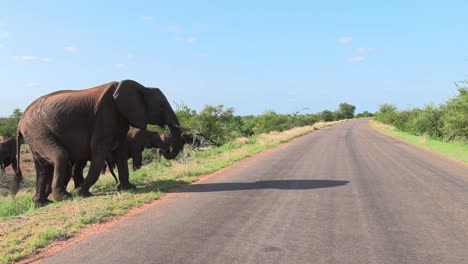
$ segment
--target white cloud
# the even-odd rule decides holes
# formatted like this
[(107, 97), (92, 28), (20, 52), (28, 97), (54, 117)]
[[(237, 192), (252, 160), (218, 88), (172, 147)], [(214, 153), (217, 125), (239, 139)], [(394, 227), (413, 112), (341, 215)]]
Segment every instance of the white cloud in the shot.
[(23, 55), (21, 56), (13, 56), (13, 59), (19, 61), (25, 61), (42, 62), (49, 62), (50, 60), (50, 58), (40, 58), (35, 56)]
[(203, 53), (198, 53), (196, 56), (197, 58), (202, 59), (206, 58), (208, 55), (209, 54)]
[(127, 65), (123, 63), (117, 63), (119, 64), (115, 64), (114, 66), (119, 69), (122, 69), (127, 68)]
[(141, 19), (147, 21), (153, 20), (154, 17), (153, 16), (149, 16), (145, 15), (147, 16), (141, 16)]
[(0, 45), (0, 50), (5, 50), (7, 47), (5, 45), (1, 44)]
[(196, 38), (192, 37), (191, 37), (187, 39), (187, 43), (192, 44), (196, 42)]
[(38, 87), (40, 84), (36, 82), (29, 82), (27, 85), (27, 87)]
[(66, 46), (68, 47), (64, 47), (64, 51), (71, 53), (77, 53), (79, 50), (80, 49), (74, 46)]
[(352, 37), (343, 37), (338, 39), (338, 43), (343, 44), (348, 44), (352, 43), (353, 40)]
[(365, 57), (359, 56), (355, 57), (353, 57), (346, 59), (346, 62), (351, 63), (360, 63), (364, 61), (365, 61)]
[(361, 54), (367, 54), (371, 53), (375, 51), (375, 49), (371, 48), (359, 48), (355, 50), (356, 53)]
[(132, 53), (128, 53), (127, 55), (127, 59), (134, 59), (135, 57), (136, 56)]

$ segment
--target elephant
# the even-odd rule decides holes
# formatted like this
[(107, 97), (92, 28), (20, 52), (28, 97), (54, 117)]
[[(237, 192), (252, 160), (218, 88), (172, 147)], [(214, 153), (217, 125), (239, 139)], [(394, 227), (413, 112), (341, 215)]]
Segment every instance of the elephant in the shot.
[[(71, 177), (70, 161), (91, 161), (87, 176), (81, 184), (74, 191), (77, 195), (85, 197), (92, 195), (89, 190), (98, 179), (107, 157), (114, 157), (116, 162), (119, 175), (119, 181), (118, 190), (125, 190), (137, 188), (129, 180), (129, 174), (127, 161), (128, 157), (125, 141), (130, 126), (145, 130), (148, 124), (157, 125), (161, 127), (168, 126), (171, 134), (174, 138), (167, 150), (162, 153), (165, 158), (172, 159), (182, 150), (183, 146), (179, 121), (167, 99), (160, 89), (146, 87), (134, 80), (124, 80), (119, 82), (114, 81), (84, 90), (64, 90), (51, 93), (37, 99), (27, 107), (18, 125), (17, 134), (17, 160), (20, 161), (20, 140), (24, 138), (30, 146), (36, 170), (36, 191), (32, 201), (39, 205), (49, 203), (48, 193), (52, 193), (52, 198), (56, 201), (71, 198), (71, 194), (67, 192), (64, 186), (65, 179)], [(16, 193), (22, 180), (21, 166), (18, 161), (18, 169), (15, 175), (15, 184), (12, 193)]]
[[(132, 159), (133, 166), (133, 170), (135, 171), (141, 168), (142, 164), (142, 153), (145, 148), (151, 148), (166, 149), (168, 145), (168, 141), (164, 142), (158, 132), (136, 129), (138, 130), (132, 130), (128, 132), (127, 136), (126, 141), (128, 152), (128, 157)], [(181, 136), (181, 137), (183, 141), (183, 137)]]
[(0, 168), (2, 172), (5, 172), (5, 168), (11, 164), (15, 173), (17, 170), (16, 147), (16, 139), (14, 138), (9, 138), (0, 142)]
[[(145, 130), (135, 129), (128, 132), (125, 142), (126, 148), (128, 152), (128, 159), (132, 158), (133, 164), (133, 171), (137, 170), (141, 168), (142, 162), (142, 153), (145, 148), (156, 148), (164, 150), (169, 146), (163, 142), (158, 132), (156, 132)], [(84, 180), (83, 171), (88, 161), (74, 161), (70, 164), (71, 166), (71, 175), (67, 178), (65, 182), (66, 187), (71, 177), (74, 180), (75, 188), (79, 187)], [(117, 181), (114, 171), (115, 163), (113, 158), (109, 157), (106, 160), (107, 167), (114, 178)], [(106, 165), (103, 169), (104, 172)]]
[[(128, 144), (128, 150), (129, 158), (132, 158), (133, 168), (134, 171), (140, 169), (142, 165), (142, 153), (145, 148), (154, 148), (158, 149), (158, 154), (163, 154), (163, 152), (167, 146), (170, 146), (173, 140), (173, 136), (170, 134), (164, 134), (160, 136), (159, 133), (150, 131), (138, 130), (132, 130), (128, 132), (127, 137), (126, 143)], [(199, 140), (195, 138), (190, 134), (184, 133), (181, 134), (181, 138), (184, 144), (200, 144)]]
[[(172, 142), (172, 138), (171, 134), (164, 134), (160, 136), (158, 132), (137, 129), (135, 130), (129, 130), (125, 143), (127, 145), (128, 153), (128, 159), (132, 158), (133, 170), (135, 171), (141, 168), (142, 164), (142, 153), (145, 148), (153, 148), (157, 149), (158, 156), (160, 156)], [(75, 188), (79, 187), (84, 180), (83, 175), (83, 171), (88, 161), (77, 161), (75, 162), (71, 162), (71, 177), (74, 181)], [(184, 144), (190, 144), (196, 146), (200, 145), (200, 141), (190, 134), (184, 133), (180, 134)], [(115, 165), (113, 158), (106, 158), (106, 163), (112, 176), (113, 176), (117, 184), (117, 179), (113, 170)], [(70, 181), (70, 177), (65, 180), (65, 188)], [(105, 171), (105, 166), (103, 169), (103, 175)]]

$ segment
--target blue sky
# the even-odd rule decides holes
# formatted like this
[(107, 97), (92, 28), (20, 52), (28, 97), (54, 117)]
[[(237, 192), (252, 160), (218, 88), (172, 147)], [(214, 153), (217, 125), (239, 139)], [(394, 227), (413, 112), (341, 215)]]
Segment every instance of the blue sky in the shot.
[(38, 97), (56, 90), (89, 88), (112, 80), (133, 79), (147, 86), (160, 87), (171, 102), (182, 102), (199, 111), (207, 104), (221, 104), (235, 108), (235, 113), (242, 115), (255, 114), (271, 109), (281, 113), (289, 113), (305, 108), (310, 112), (336, 109), (339, 103), (347, 102), (356, 106), (358, 111), (376, 111), (379, 105), (387, 102), (396, 104), (399, 108), (418, 107), (430, 102), (439, 103), (457, 94), (454, 82), (463, 79), (468, 72), (468, 1), (228, 1), (72, 1), (4, 1), (0, 2), (0, 116), (7, 116), (17, 107), (23, 109)]

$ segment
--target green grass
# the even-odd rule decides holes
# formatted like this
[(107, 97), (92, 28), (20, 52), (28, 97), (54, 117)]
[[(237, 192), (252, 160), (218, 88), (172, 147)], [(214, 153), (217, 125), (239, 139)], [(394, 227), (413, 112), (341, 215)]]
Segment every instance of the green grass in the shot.
[(433, 151), (449, 157), (456, 160), (466, 163), (468, 163), (468, 144), (463, 144), (459, 142), (445, 142), (431, 139), (427, 137), (414, 135), (404, 132), (398, 130), (393, 126), (384, 124), (372, 119), (371, 124), (375, 129), (388, 135), (392, 136), (419, 147)]
[(320, 124), (294, 129), (280, 133), (263, 134), (252, 138), (241, 138), (219, 147), (206, 151), (195, 151), (187, 149), (179, 159), (170, 161), (163, 159), (159, 163), (153, 162), (130, 174), (130, 181), (137, 186), (137, 190), (126, 192), (118, 192), (113, 178), (108, 174), (101, 177), (91, 190), (95, 196), (88, 198), (75, 197), (72, 201), (57, 202), (35, 210), (31, 199), (34, 189), (34, 182), (29, 180), (15, 198), (9, 197), (0, 197), (0, 261), (4, 263), (21, 260), (37, 253), (42, 248), (57, 240), (67, 239), (76, 235), (86, 225), (106, 222), (135, 208), (158, 199), (167, 191), (176, 187), (196, 181), (199, 176), (214, 172), (242, 159), (325, 126), (329, 126), (335, 123)]

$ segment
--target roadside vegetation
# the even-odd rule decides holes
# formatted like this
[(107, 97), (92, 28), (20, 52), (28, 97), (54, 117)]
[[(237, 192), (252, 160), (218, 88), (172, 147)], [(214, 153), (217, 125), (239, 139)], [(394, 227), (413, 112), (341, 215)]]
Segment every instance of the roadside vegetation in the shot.
[(458, 95), (437, 106), (433, 104), (429, 104), (422, 108), (417, 108), (398, 110), (393, 104), (384, 104), (379, 107), (379, 111), (375, 114), (375, 118), (372, 124), (376, 128), (381, 131), (421, 147), (435, 151), (464, 162), (468, 162), (468, 79), (456, 83), (458, 90)]
[[(196, 135), (202, 134), (200, 147), (187, 145), (184, 151), (174, 160), (161, 159), (151, 150), (144, 150), (144, 166), (140, 170), (130, 173), (131, 182), (139, 187), (134, 191), (124, 192), (117, 192), (115, 183), (109, 174), (103, 175), (90, 191), (96, 196), (83, 199), (77, 196), (71, 201), (57, 202), (41, 208), (35, 208), (31, 198), (34, 193), (35, 169), (23, 170), (26, 178), (22, 188), (15, 198), (9, 197), (7, 188), (0, 188), (0, 261), (4, 263), (19, 260), (34, 255), (53, 241), (64, 240), (77, 235), (85, 225), (105, 222), (132, 209), (158, 199), (166, 192), (176, 187), (196, 181), (199, 176), (214, 172), (244, 158), (252, 155), (318, 129), (334, 124), (340, 120), (354, 117), (354, 106), (343, 102), (336, 111), (332, 111), (332, 120), (322, 112), (315, 114), (302, 114), (298, 112), (290, 114), (280, 114), (270, 110), (258, 116), (236, 116), (233, 109), (222, 105), (206, 107), (198, 113), (184, 104), (177, 104), (176, 113), (182, 126), (191, 129)], [(0, 131), (15, 131), (17, 122), (11, 121), (21, 115), (18, 109), (13, 115), (0, 121)], [(22, 167), (32, 167), (32, 159), (27, 146), (22, 145)], [(11, 181), (11, 170), (9, 175), (0, 175), (0, 180), (7, 187)], [(73, 184), (69, 184), (69, 192), (73, 188)], [(14, 136), (14, 134), (2, 134), (6, 136)], [(14, 129), (8, 128), (15, 125)]]
[(375, 115), (375, 120), (393, 126), (400, 131), (406, 132), (414, 135), (425, 136), (432, 139), (448, 142), (457, 142), (464, 144), (468, 144), (468, 79), (457, 83), (458, 91), (458, 95), (448, 100), (444, 103), (438, 106), (431, 104), (426, 105), (424, 108), (416, 108), (403, 110), (399, 111), (393, 104), (384, 104), (380, 106), (379, 110)]
[(468, 144), (456, 141), (454, 142), (450, 142), (432, 139), (426, 136), (420, 136), (401, 131), (395, 128), (394, 126), (385, 124), (374, 120), (370, 121), (372, 126), (379, 131), (407, 142), (422, 148), (430, 150), (444, 155), (457, 160), (464, 162), (468, 164)]

